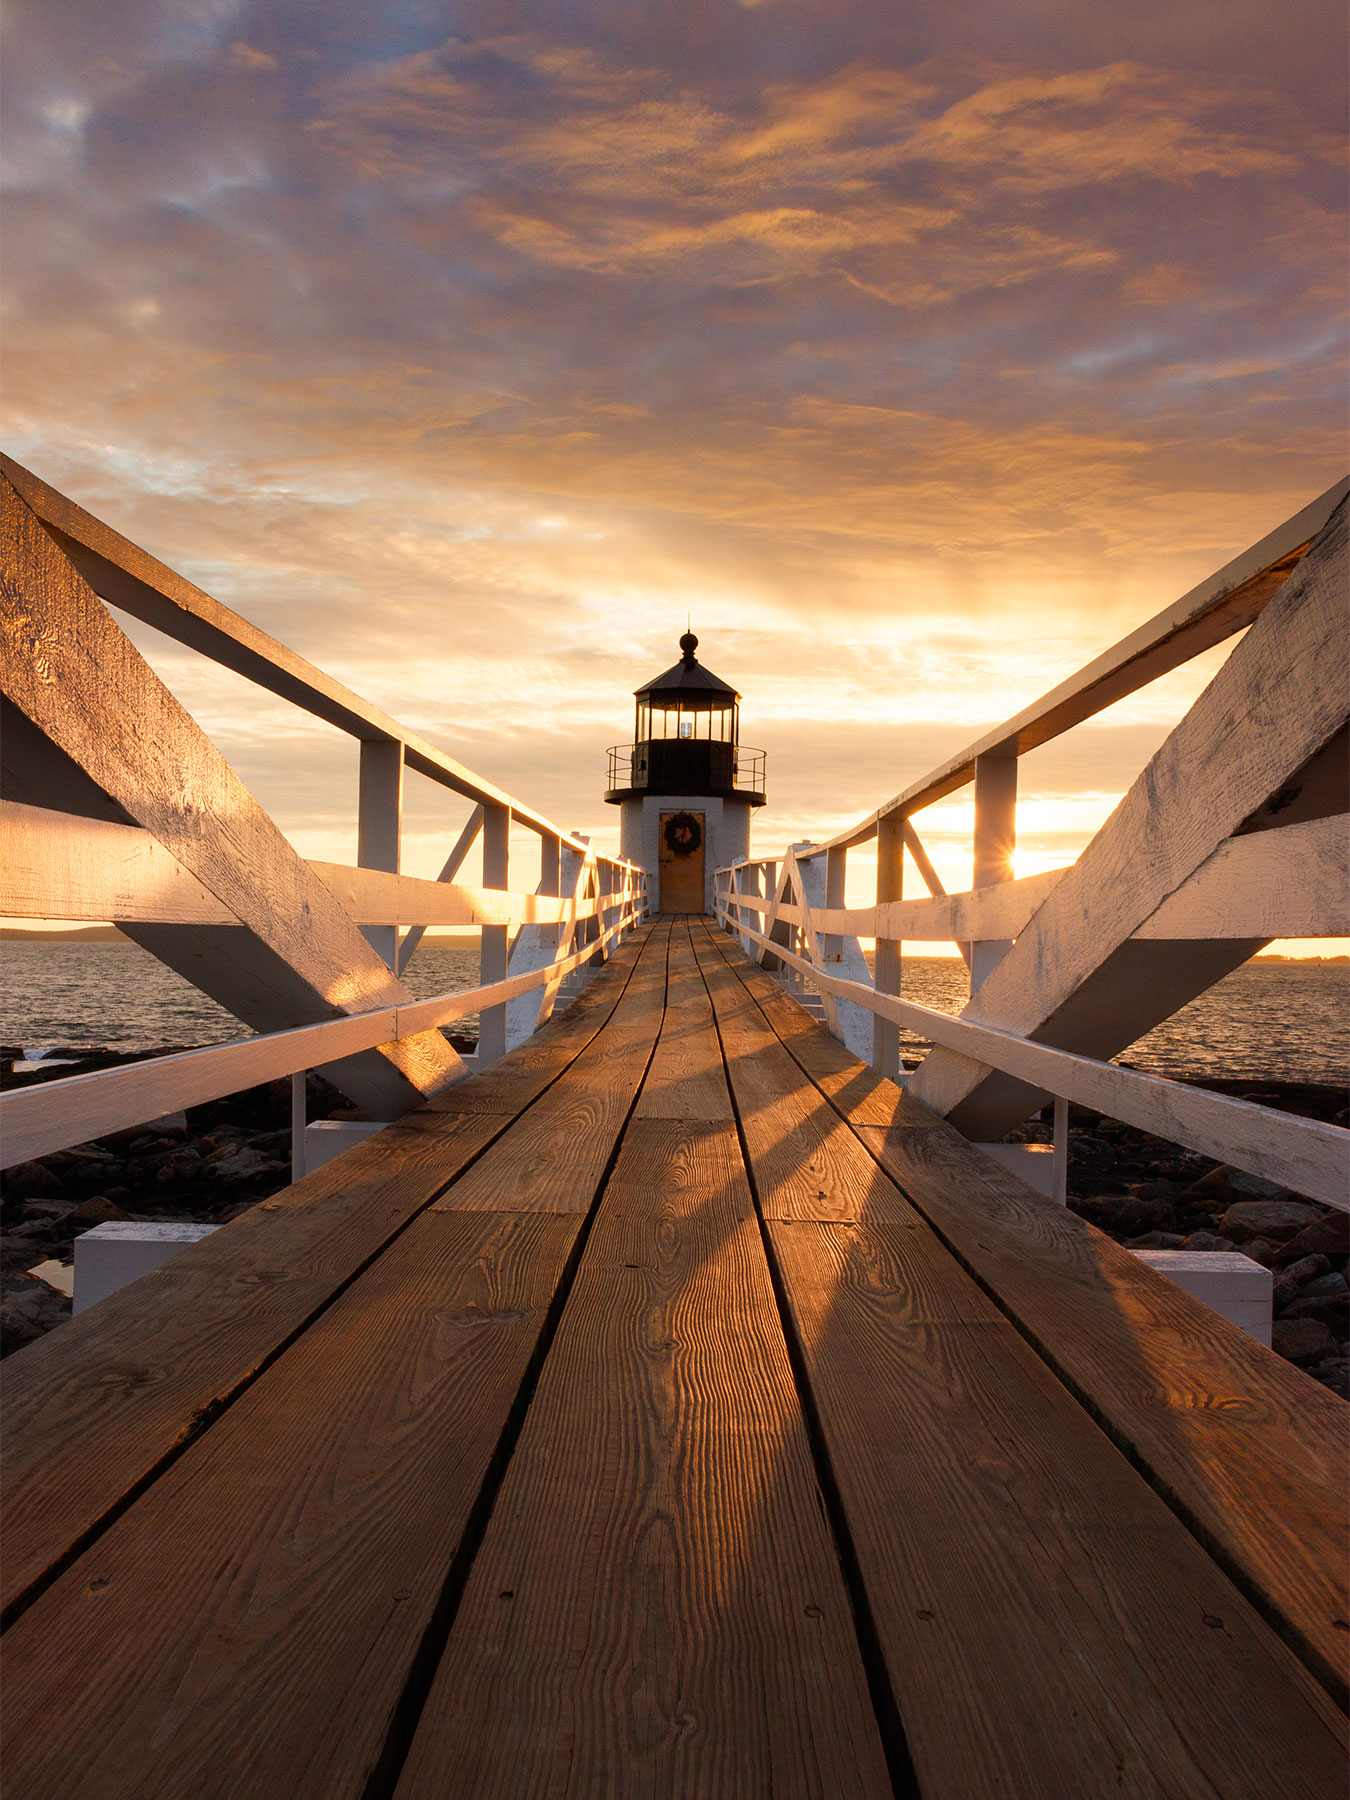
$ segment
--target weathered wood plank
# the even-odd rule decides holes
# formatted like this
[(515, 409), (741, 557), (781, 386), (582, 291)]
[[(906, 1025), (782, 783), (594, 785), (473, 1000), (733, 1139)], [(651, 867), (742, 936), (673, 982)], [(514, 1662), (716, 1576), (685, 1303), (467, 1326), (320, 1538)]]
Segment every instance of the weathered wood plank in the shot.
[(672, 929), (668, 965), (666, 1010), (656, 1052), (639, 1097), (634, 1117), (638, 1119), (692, 1119), (729, 1121), (733, 1118), (710, 1001), (692, 949), (688, 928), (682, 925)]
[[(0, 1470), (6, 1524), (0, 1606), (7, 1615), (75, 1545), (91, 1533), (182, 1444), (211, 1420), (322, 1307), (584, 1050), (619, 996), (647, 932), (542, 1033), (549, 1062), (528, 1071), (507, 1112), (413, 1113), (5, 1361), (7, 1452)], [(515, 1063), (531, 1064), (528, 1046), (462, 1086), (510, 1082)]]
[(639, 954), (637, 965), (617, 1005), (582, 1056), (560, 1076), (503, 1141), (482, 1158), (444, 1201), (454, 1210), (524, 1212), (586, 1212), (590, 1208), (640, 1086), (659, 1033), (665, 999), (667, 926), (656, 926)]
[(736, 1800), (749, 1796), (880, 1796), (891, 1791), (839, 1565), (827, 1528), (733, 1125), (637, 1118), (630, 1127), (397, 1790), (400, 1800), (614, 1794)]
[(1340, 1796), (1345, 1778), (1345, 1720), (1306, 1671), (915, 1215), (910, 1224), (843, 1226), (775, 1220), (768, 1227), (924, 1800), (978, 1800), (1007, 1793), (1053, 1800), (1106, 1800), (1126, 1793), (1195, 1800), (1238, 1794)]
[[(1344, 1566), (1345, 1495), (1350, 1489), (1343, 1403), (1063, 1207), (1049, 1203), (949, 1127), (886, 1129), (862, 1064), (857, 1068), (862, 1104), (855, 1107), (846, 1079), (830, 1089), (830, 1102), (972, 1273), (999, 1302), (1230, 1569), (1330, 1690), (1345, 1693), (1350, 1609)], [(806, 1067), (793, 1006), (782, 997), (763, 1010), (787, 1049)], [(766, 979), (725, 943), (717, 944), (729, 968), (756, 994)]]
[(435, 1134), (398, 1125), (376, 1135), (5, 1360), (6, 1454), (3, 1462), (4, 1570), (1, 1597), (6, 1612), (242, 1389), (463, 1167), (509, 1123), (486, 1116), (442, 1120)]
[(41, 1597), (7, 1635), (6, 1777), (29, 1800), (150, 1794), (240, 1800), (360, 1800), (384, 1748), (403, 1691), (540, 1337), (580, 1219), (427, 1214), (422, 1217)]

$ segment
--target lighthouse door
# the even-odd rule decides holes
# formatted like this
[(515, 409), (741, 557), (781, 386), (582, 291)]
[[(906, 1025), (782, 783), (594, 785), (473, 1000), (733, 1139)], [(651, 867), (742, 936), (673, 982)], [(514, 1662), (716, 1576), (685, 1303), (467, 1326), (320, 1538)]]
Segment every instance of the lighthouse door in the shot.
[(659, 909), (666, 913), (703, 913), (705, 906), (704, 892), (705, 846), (704, 814), (686, 811), (660, 814), (659, 871), (660, 882)]

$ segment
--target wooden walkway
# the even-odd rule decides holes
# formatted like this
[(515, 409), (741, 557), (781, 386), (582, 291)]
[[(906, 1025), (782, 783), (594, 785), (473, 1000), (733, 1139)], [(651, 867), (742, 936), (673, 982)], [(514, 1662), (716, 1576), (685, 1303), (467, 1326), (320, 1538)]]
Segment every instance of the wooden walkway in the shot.
[(689, 1800), (920, 1795), (925, 1800), (1340, 1799), (1345, 1790), (1344, 1406), (1067, 1213), (1040, 1199), (847, 1053), (701, 919), (644, 926), (574, 1004), (521, 1049), (7, 1363), (6, 1790), (18, 1800), (632, 1796)]

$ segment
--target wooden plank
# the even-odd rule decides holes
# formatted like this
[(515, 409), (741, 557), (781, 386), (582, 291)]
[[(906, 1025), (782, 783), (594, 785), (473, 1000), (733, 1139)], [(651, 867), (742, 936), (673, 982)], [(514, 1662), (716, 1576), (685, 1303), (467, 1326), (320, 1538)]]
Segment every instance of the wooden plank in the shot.
[[(9, 553), (4, 572), (3, 678), (5, 697), (50, 746), (52, 758), (71, 761), (228, 908), (243, 928), (126, 924), (128, 934), (258, 1030), (279, 1030), (396, 1005), (410, 997), (320, 881), (310, 872), (232, 769), (128, 640), (7, 481), (0, 477), (0, 506)], [(394, 1117), (452, 1078), (461, 1061), (439, 1033), (428, 1032), (348, 1058), (330, 1070), (338, 1086), (375, 1117)], [(31, 801), (47, 800), (46, 793), (16, 796)]]
[[(981, 1284), (989, 1291), (1230, 1569), (1330, 1691), (1344, 1693), (1350, 1607), (1344, 1568), (1344, 1495), (1350, 1488), (1343, 1403), (1062, 1206), (1050, 1204), (943, 1123), (925, 1130), (878, 1128), (872, 1091), (856, 1107), (843, 1080), (829, 1092), (833, 1106)], [(803, 1038), (784, 1008), (766, 1005), (765, 1016), (803, 1068)], [(763, 974), (744, 962), (733, 969), (748, 989), (761, 987)]]
[[(1350, 635), (1346, 628), (1347, 516), (1342, 505), (1301, 563), (1000, 962), (972, 997), (964, 1017), (1090, 1057), (1108, 1059), (1241, 962), (1262, 940), (1210, 940), (1178, 945), (1128, 939), (1230, 836), (1258, 816), (1272, 798), (1292, 799), (1302, 772), (1345, 727), (1350, 705)], [(978, 1141), (995, 1141), (1043, 1101), (1042, 1091), (938, 1045), (911, 1079), (913, 1093)]]
[(373, 1257), (584, 1050), (617, 1001), (649, 929), (619, 950), (610, 968), (539, 1036), (545, 1043), (524, 1047), (451, 1093), (467, 1092), (482, 1083), (506, 1084), (519, 1063), (527, 1076), (501, 1110), (464, 1108), (461, 1116), (417, 1112), (369, 1139), (6, 1361), (7, 1440), (0, 1497), (6, 1524), (0, 1605), (6, 1615), (74, 1545), (95, 1530), (158, 1466), (220, 1410)]
[(495, 1148), (484, 1156), (444, 1200), (456, 1210), (522, 1212), (583, 1212), (589, 1211), (642, 1081), (660, 1029), (665, 993), (666, 927), (657, 926), (640, 952), (636, 967), (612, 1013), (581, 1054)]
[(990, 731), (816, 851), (854, 846), (874, 837), (879, 819), (899, 813), (912, 815), (971, 781), (977, 756), (1008, 750), (1024, 755), (1250, 624), (1289, 576), (1350, 489), (1349, 479), (1339, 482), (1239, 556), (1019, 714)]
[(15, 1354), (5, 1361), (6, 1455), (3, 1462), (4, 1568), (0, 1601), (6, 1614), (235, 1395), (506, 1126), (501, 1118), (444, 1119), (435, 1133), (391, 1126)]
[(688, 929), (682, 925), (671, 932), (668, 964), (666, 1006), (659, 1042), (635, 1109), (635, 1119), (693, 1119), (729, 1121), (733, 1118), (710, 1001), (692, 949)]
[(400, 1700), (544, 1328), (580, 1219), (425, 1214), (41, 1597), (7, 1635), (6, 1777), (29, 1800), (68, 1800), (71, 1795), (190, 1795), (221, 1800), (362, 1800), (383, 1751)]
[(878, 1797), (891, 1791), (835, 1548), (829, 1536), (733, 1125), (640, 1118), (631, 1124), (397, 1789), (399, 1800), (614, 1794), (736, 1800), (749, 1795)]
[(1341, 1796), (1345, 1777), (1345, 1720), (1295, 1658), (914, 1214), (910, 1223), (843, 1225), (772, 1221), (768, 1228), (923, 1800), (977, 1800), (1013, 1794), (1056, 1800), (1106, 1800), (1125, 1793), (1197, 1800), (1232, 1794)]
[[(1344, 1128), (1284, 1113), (1178, 1082), (1064, 1051), (1021, 1036), (887, 995), (815, 970), (813, 978), (844, 996), (923, 1032), (967, 1061), (979, 1057), (988, 1068), (1010, 1071), (1008, 1076), (1100, 1111), (1162, 1137), (1283, 1184), (1341, 1210), (1350, 1209), (1344, 1176), (1347, 1139)], [(780, 959), (806, 971), (810, 966), (783, 949)]]

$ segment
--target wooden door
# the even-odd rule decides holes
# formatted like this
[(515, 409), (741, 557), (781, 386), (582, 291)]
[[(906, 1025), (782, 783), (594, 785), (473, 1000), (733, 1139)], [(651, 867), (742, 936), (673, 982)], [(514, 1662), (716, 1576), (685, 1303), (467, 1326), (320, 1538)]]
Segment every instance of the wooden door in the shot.
[(659, 861), (659, 907), (663, 913), (704, 913), (705, 833), (705, 816), (701, 813), (680, 810), (660, 814)]

